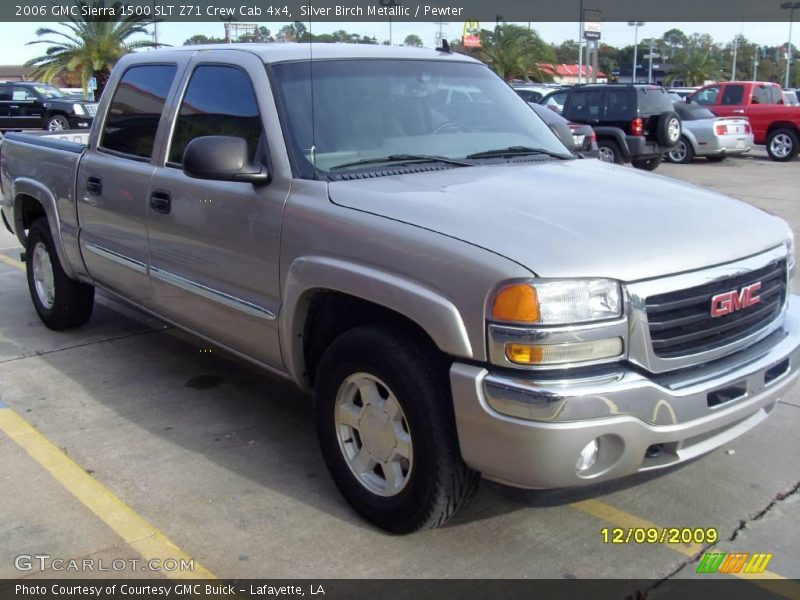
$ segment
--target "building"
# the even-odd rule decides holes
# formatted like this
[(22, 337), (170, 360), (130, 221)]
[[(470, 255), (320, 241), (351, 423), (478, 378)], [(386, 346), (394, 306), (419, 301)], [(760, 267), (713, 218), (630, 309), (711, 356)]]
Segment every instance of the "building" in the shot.
[(35, 68), (18, 65), (0, 65), (0, 82), (17, 81), (27, 81), (31, 80), (31, 74)]
[[(559, 64), (539, 63), (538, 66), (541, 71), (553, 77), (554, 83), (569, 85), (578, 83), (579, 68), (577, 64)], [(585, 83), (592, 81), (592, 68), (587, 65), (582, 65), (581, 72), (582, 74), (581, 81)], [(607, 83), (608, 79), (606, 74), (602, 71), (598, 70), (597, 75), (597, 83)]]

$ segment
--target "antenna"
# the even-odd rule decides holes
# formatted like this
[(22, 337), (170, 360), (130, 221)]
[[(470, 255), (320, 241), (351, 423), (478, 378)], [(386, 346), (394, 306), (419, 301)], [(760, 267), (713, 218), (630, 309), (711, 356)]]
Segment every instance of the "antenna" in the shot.
[(437, 51), (448, 53), (452, 53), (448, 42), (445, 38), (441, 38), (441, 46), (436, 48)]

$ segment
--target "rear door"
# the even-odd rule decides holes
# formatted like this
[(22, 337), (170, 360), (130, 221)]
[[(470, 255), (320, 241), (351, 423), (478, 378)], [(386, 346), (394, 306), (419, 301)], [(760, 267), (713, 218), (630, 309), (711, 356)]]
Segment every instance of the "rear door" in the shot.
[(182, 170), (183, 152), (189, 142), (199, 136), (225, 135), (244, 138), (248, 145), (251, 161), (270, 165), (270, 147), (282, 147), (283, 141), (279, 134), (270, 139), (265, 125), (272, 121), (272, 131), (281, 131), (275, 126), (277, 116), (264, 64), (258, 56), (236, 51), (222, 50), (198, 53), (188, 68), (170, 138), (151, 182), (148, 224), (151, 278), (159, 313), (198, 333), (267, 364), (282, 368), (276, 316), (280, 308), (279, 261), (281, 218), (289, 187), (289, 175), (273, 172), (270, 185), (257, 187), (250, 183), (202, 180), (188, 177)]
[(152, 306), (152, 291), (147, 273), (148, 255), (146, 221), (148, 212), (150, 181), (155, 170), (152, 158), (159, 139), (159, 124), (172, 89), (176, 85), (179, 63), (135, 64), (124, 69), (117, 85), (111, 82), (113, 93), (103, 122), (93, 134), (90, 146), (80, 165), (77, 181), (78, 210), (81, 227), (81, 247), (88, 272), (103, 286), (145, 306)]

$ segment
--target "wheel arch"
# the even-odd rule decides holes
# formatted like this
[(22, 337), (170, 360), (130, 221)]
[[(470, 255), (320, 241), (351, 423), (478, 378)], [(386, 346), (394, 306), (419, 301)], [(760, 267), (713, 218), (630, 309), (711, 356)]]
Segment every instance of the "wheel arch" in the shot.
[(358, 325), (387, 321), (406, 326), (424, 342), (432, 344), (444, 354), (472, 358), (473, 349), (461, 316), (454, 304), (433, 290), (400, 276), (359, 264), (332, 258), (313, 257), (297, 259), (291, 266), (286, 283), (280, 322), (281, 349), (288, 372), (298, 384), (307, 389), (312, 386), (318, 361), (327, 346), (340, 334)]
[(767, 138), (775, 131), (779, 129), (788, 129), (794, 131), (794, 133), (800, 137), (800, 126), (793, 122), (789, 121), (776, 121), (769, 124), (766, 134)]

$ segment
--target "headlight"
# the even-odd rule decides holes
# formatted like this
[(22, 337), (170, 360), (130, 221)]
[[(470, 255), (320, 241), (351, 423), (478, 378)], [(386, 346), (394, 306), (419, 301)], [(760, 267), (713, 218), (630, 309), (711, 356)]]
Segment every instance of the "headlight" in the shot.
[(83, 105), (76, 103), (77, 104), (73, 104), (73, 110), (76, 115), (81, 116), (86, 114), (85, 110), (83, 106)]
[(522, 283), (515, 283), (504, 286), (499, 289), (492, 300), (490, 315), (493, 320), (498, 322), (547, 325), (565, 325), (590, 322), (621, 317), (622, 307), (620, 285), (615, 280), (590, 280), (536, 281)]
[(796, 265), (796, 254), (795, 237), (793, 232), (790, 228), (788, 237), (784, 244), (787, 249), (787, 264), (790, 276), (793, 275)]

